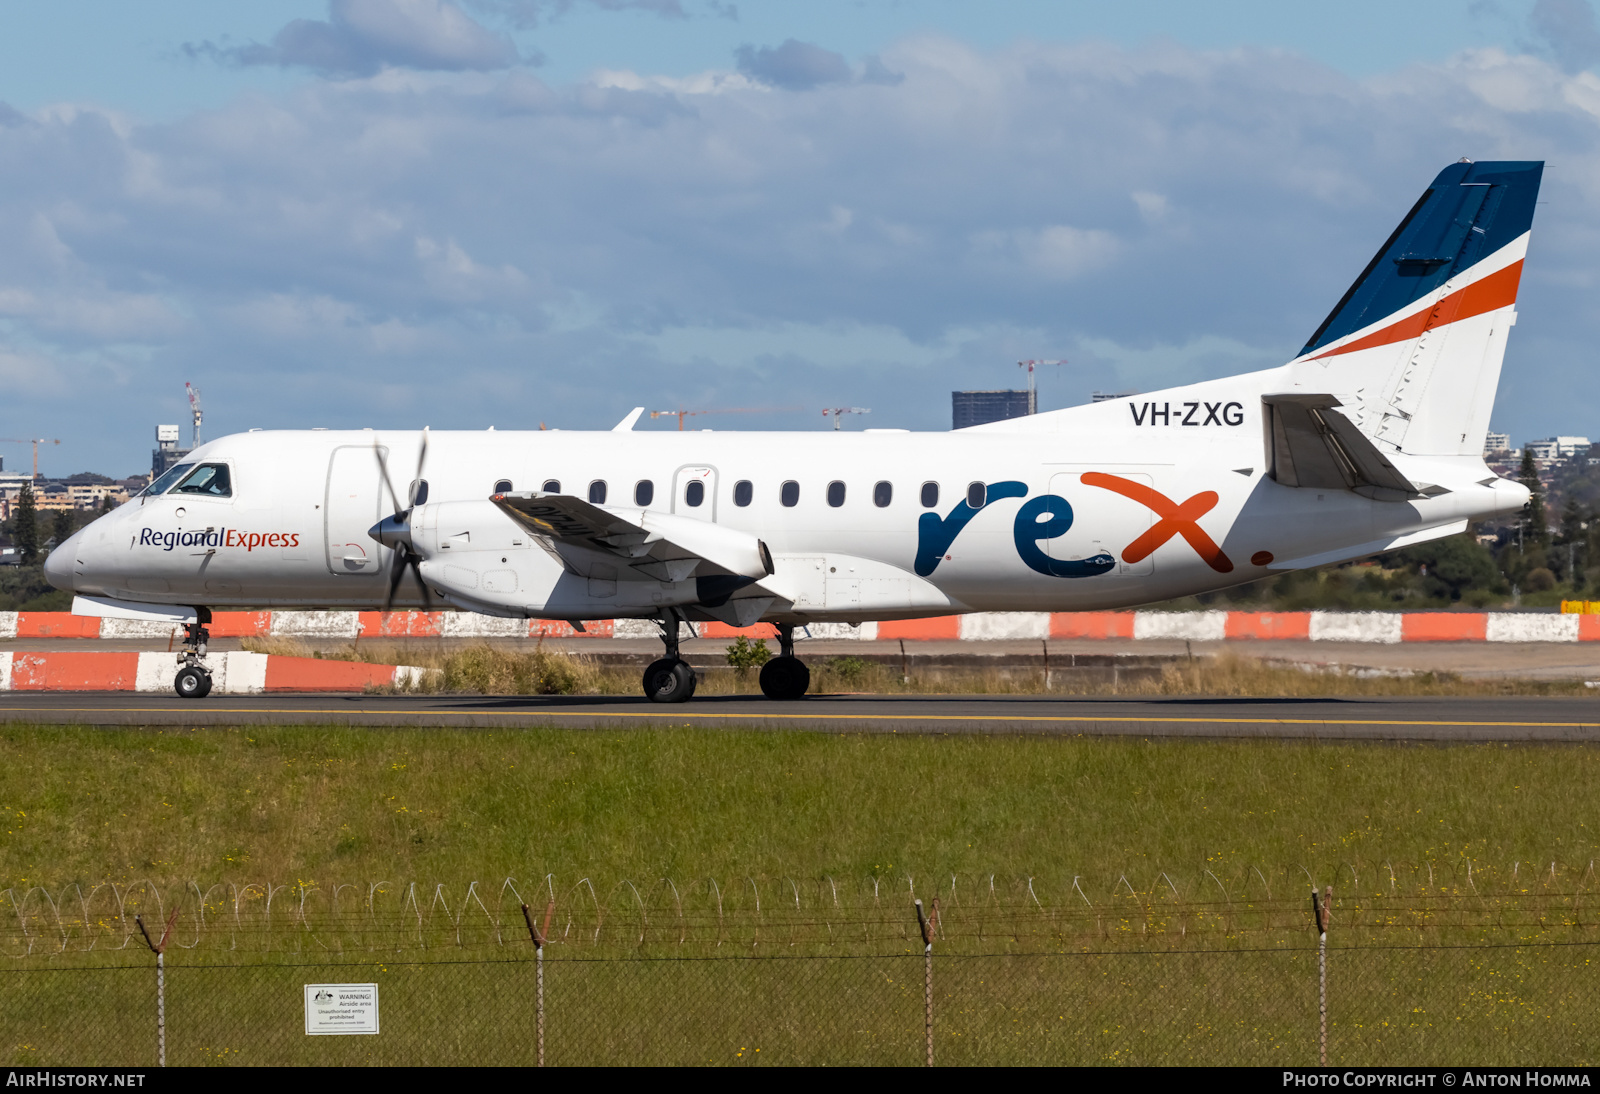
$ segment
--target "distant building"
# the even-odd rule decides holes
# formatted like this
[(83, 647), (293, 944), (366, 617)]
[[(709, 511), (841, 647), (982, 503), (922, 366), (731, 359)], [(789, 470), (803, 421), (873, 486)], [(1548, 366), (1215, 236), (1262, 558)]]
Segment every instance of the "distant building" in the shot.
[(86, 510), (101, 509), (108, 497), (115, 506), (126, 502), (130, 496), (127, 488), (118, 483), (92, 484), (68, 483), (67, 488), (74, 508)]
[(1027, 416), (1034, 412), (1029, 390), (996, 390), (992, 391), (952, 391), (953, 429), (960, 429), (983, 424)]
[[(131, 492), (126, 484), (115, 482), (103, 484), (73, 483), (42, 479), (31, 482), (36, 510), (42, 511), (57, 511), (72, 510), (93, 511), (101, 509), (109, 497), (113, 505), (120, 505), (129, 499)], [(30, 480), (25, 479), (19, 482), (0, 481), (0, 520), (8, 519), (17, 502), (23, 485)]]
[(1489, 456), (1510, 451), (1511, 445), (1509, 434), (1489, 432), (1486, 436), (1484, 446), (1484, 456)]
[(0, 491), (8, 487), (19, 487), (21, 483), (31, 481), (31, 473), (20, 471), (5, 471), (4, 466), (4, 459), (0, 456)]
[(37, 511), (69, 511), (76, 508), (69, 488), (63, 484), (55, 482), (35, 482), (34, 487), (34, 501)]
[(192, 450), (179, 448), (180, 426), (174, 425), (157, 425), (157, 446), (152, 452), (152, 479), (157, 477), (182, 460)]
[(1581, 455), (1587, 457), (1592, 442), (1586, 437), (1571, 436), (1557, 436), (1538, 440), (1526, 442), (1525, 447), (1536, 461), (1549, 462)]
[(1116, 399), (1130, 397), (1140, 394), (1139, 391), (1129, 391), (1113, 393), (1106, 393), (1098, 391), (1093, 392), (1091, 396), (1091, 403), (1099, 403)]

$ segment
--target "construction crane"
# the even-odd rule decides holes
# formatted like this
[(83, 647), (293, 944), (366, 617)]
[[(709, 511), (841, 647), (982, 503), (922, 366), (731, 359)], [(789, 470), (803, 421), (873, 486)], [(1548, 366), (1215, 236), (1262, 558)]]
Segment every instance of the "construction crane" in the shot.
[(0, 438), (0, 442), (6, 443), (29, 444), (33, 445), (33, 470), (32, 479), (37, 480), (39, 476), (38, 467), (38, 448), (40, 444), (51, 444), (58, 445), (62, 442), (58, 439), (24, 439)]
[(848, 407), (826, 408), (822, 411), (823, 416), (833, 415), (833, 429), (837, 432), (840, 428), (840, 416), (846, 414), (866, 414), (871, 413), (870, 408)]
[(202, 443), (201, 433), (202, 427), (202, 410), (199, 390), (192, 387), (186, 380), (185, 387), (192, 414), (192, 439), (191, 450), (199, 448)]
[(1036, 366), (1053, 365), (1059, 366), (1068, 363), (1066, 359), (1048, 360), (1030, 360), (1018, 361), (1018, 367), (1027, 369), (1028, 379), (1028, 411), (1030, 415), (1037, 413), (1035, 375)]
[(714, 409), (689, 411), (683, 409), (652, 411), (649, 416), (653, 419), (664, 417), (676, 417), (678, 421), (678, 430), (683, 431), (685, 417), (709, 414), (744, 413), (772, 413), (793, 411), (801, 408), (792, 407), (736, 408)]

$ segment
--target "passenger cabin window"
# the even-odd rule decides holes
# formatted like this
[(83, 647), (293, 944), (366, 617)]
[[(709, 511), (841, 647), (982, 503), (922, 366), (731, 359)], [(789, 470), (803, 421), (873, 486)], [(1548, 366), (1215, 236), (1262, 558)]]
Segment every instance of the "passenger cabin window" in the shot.
[(748, 480), (740, 480), (735, 484), (733, 495), (735, 506), (746, 507), (750, 505), (753, 499), (753, 484)]
[(414, 506), (425, 504), (428, 498), (429, 488), (427, 480), (418, 479), (412, 482), (408, 491), (409, 505)]
[(893, 498), (893, 487), (891, 483), (886, 481), (880, 481), (875, 485), (873, 497), (875, 506), (882, 508), (888, 507), (891, 503)]
[(702, 505), (705, 499), (705, 487), (703, 482), (695, 479), (687, 484), (685, 492), (685, 503), (691, 507), (698, 507)]
[(781, 487), (780, 496), (781, 504), (785, 507), (793, 507), (798, 504), (800, 489), (798, 482), (790, 480), (784, 482)]
[(206, 464), (198, 467), (177, 486), (175, 493), (219, 497), (231, 497), (231, 483), (228, 467), (223, 464)]
[(971, 482), (967, 490), (967, 503), (973, 510), (982, 509), (986, 502), (986, 484), (982, 482)]
[(561, 493), (561, 484), (559, 480), (547, 480), (543, 483), (542, 492), (557, 494)]
[(939, 483), (930, 481), (924, 483), (921, 488), (920, 502), (924, 508), (935, 508), (939, 501)]
[(641, 507), (648, 507), (653, 502), (654, 486), (652, 480), (641, 480), (636, 483), (634, 495), (635, 504)]
[(594, 504), (604, 504), (607, 497), (607, 483), (603, 480), (595, 480), (590, 483), (588, 493), (588, 500)]
[(846, 495), (846, 487), (844, 483), (838, 480), (829, 483), (826, 493), (827, 502), (830, 507), (841, 507), (844, 503)]
[(493, 493), (498, 494), (503, 494), (513, 492), (513, 484), (511, 480), (505, 479), (497, 481), (494, 486)]
[(152, 482), (142, 493), (146, 496), (157, 496), (169, 489), (180, 479), (187, 475), (196, 466), (192, 463), (180, 463), (166, 471)]

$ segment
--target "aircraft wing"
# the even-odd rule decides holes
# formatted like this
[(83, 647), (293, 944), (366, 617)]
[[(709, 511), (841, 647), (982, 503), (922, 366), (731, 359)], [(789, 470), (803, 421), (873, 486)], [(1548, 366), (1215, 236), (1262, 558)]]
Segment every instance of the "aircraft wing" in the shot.
[(1379, 501), (1402, 501), (1442, 492), (1438, 488), (1412, 482), (1338, 407), (1343, 404), (1338, 395), (1302, 393), (1265, 394), (1262, 399), (1269, 424), (1269, 476), (1285, 486), (1330, 489), (1346, 489)]
[(768, 547), (754, 535), (712, 523), (645, 509), (608, 509), (571, 495), (532, 492), (494, 495), (490, 500), (520, 526), (549, 545), (577, 572), (589, 575), (596, 556), (621, 562), (626, 568), (616, 576), (672, 582), (721, 577), (756, 581), (775, 573)]

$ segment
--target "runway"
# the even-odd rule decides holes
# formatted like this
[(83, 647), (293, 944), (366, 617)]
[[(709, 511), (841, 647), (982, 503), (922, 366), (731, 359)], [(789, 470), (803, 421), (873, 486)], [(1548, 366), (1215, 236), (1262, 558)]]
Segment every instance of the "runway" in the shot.
[(552, 726), (588, 729), (620, 729), (653, 727), (750, 728), (834, 733), (1015, 734), (1165, 738), (1240, 738), (1401, 741), (1600, 741), (1600, 697), (1272, 699), (1142, 698), (1059, 698), (1028, 696), (896, 696), (822, 695), (785, 703), (754, 697), (707, 697), (671, 707), (620, 697), (522, 696), (267, 695), (222, 697), (186, 702), (171, 696), (122, 693), (0, 692), (0, 721), (12, 723), (202, 727), (274, 724), (318, 724), (384, 727), (525, 728)]

